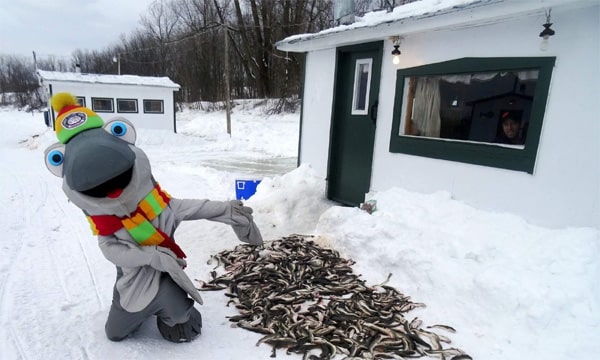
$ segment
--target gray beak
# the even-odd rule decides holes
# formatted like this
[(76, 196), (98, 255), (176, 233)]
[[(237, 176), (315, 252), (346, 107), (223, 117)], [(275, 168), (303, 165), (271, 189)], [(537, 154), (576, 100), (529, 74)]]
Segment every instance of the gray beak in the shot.
[(112, 135), (103, 129), (97, 128), (84, 131), (71, 139), (66, 145), (63, 172), (67, 185), (72, 189), (80, 192), (88, 190), (98, 186), (111, 180), (131, 169), (135, 162), (135, 154), (129, 147), (127, 142)]

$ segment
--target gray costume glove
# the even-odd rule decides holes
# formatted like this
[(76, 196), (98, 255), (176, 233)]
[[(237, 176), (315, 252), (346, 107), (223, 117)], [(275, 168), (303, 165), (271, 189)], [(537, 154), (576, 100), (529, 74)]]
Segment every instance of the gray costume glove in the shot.
[(149, 259), (150, 259), (149, 265), (155, 269), (164, 272), (168, 272), (168, 269), (176, 268), (183, 268), (187, 266), (186, 261), (177, 257), (175, 253), (169, 249), (165, 247), (154, 245), (149, 246), (141, 246), (142, 250), (150, 255)]
[(252, 213), (253, 211), (251, 207), (244, 206), (242, 202), (238, 200), (233, 200), (229, 202), (232, 209), (232, 220), (235, 222), (232, 226), (234, 232), (240, 241), (255, 245), (259, 245), (263, 243), (262, 235), (253, 220)]
[(190, 295), (194, 300), (200, 304), (203, 304), (201, 296), (189, 278), (182, 269), (187, 265), (186, 261), (177, 257), (170, 249), (160, 246), (151, 245), (153, 246), (143, 246), (139, 247), (145, 252), (148, 253), (150, 261), (148, 265), (157, 270), (168, 273), (174, 282)]

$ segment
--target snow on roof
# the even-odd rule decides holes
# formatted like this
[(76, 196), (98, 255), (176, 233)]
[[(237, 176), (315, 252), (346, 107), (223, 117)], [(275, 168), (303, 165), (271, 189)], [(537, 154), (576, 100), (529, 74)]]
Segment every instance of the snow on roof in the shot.
[(71, 72), (61, 72), (53, 71), (37, 70), (38, 76), (45, 81), (53, 82), (73, 82), (90, 83), (109, 84), (134, 85), (175, 88), (179, 89), (180, 85), (174, 82), (169, 77), (155, 77), (131, 75), (113, 75), (95, 74)]
[(368, 27), (374, 27), (381, 24), (399, 21), (406, 19), (435, 16), (458, 10), (493, 2), (504, 1), (502, 0), (422, 0), (395, 7), (391, 13), (384, 10), (366, 13), (363, 17), (356, 17), (354, 23), (347, 25), (342, 25), (328, 29), (323, 30), (317, 33), (302, 34), (290, 36), (280, 41), (276, 44), (278, 47), (287, 43), (291, 44), (324, 36), (329, 34), (342, 32), (354, 29)]
[[(425, 31), (437, 28), (444, 28), (466, 23), (487, 20), (500, 17), (508, 17), (520, 14), (542, 13), (549, 8), (563, 6), (588, 6), (596, 4), (598, 0), (457, 0), (421, 0), (395, 7), (392, 12), (378, 11), (367, 13), (362, 17), (356, 17), (354, 23), (347, 25), (341, 25), (315, 33), (302, 34), (290, 36), (277, 42), (275, 46), (282, 51), (306, 51), (335, 46), (346, 43), (359, 42), (379, 36), (381, 38), (392, 35), (401, 35), (405, 33)], [(441, 21), (442, 15), (468, 12), (468, 14), (458, 16), (453, 20)], [(346, 33), (351, 30), (355, 35), (349, 37)], [(362, 29), (362, 35), (356, 35)], [(386, 26), (394, 23), (394, 27)], [(414, 25), (421, 22), (423, 25)], [(427, 21), (435, 17), (435, 20)]]

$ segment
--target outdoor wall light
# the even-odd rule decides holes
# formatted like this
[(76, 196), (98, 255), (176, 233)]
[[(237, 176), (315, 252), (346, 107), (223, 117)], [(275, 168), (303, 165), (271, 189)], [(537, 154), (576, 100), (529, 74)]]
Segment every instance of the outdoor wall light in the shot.
[(551, 9), (549, 9), (549, 10), (546, 14), (546, 22), (547, 23), (543, 24), (544, 30), (538, 35), (543, 38), (542, 42), (540, 45), (540, 50), (543, 51), (547, 50), (548, 46), (548, 39), (549, 37), (554, 35), (555, 31), (549, 27), (553, 24), (551, 22), (550, 24), (550, 19)]
[(454, 96), (454, 97), (450, 104), (451, 107), (458, 107), (459, 105), (459, 101), (457, 96)]
[(400, 58), (401, 52), (399, 49), (400, 44), (399, 46), (400, 37), (398, 36), (394, 36), (390, 38), (393, 43), (394, 48), (391, 53), (393, 57), (392, 62), (394, 65), (398, 65), (400, 62)]

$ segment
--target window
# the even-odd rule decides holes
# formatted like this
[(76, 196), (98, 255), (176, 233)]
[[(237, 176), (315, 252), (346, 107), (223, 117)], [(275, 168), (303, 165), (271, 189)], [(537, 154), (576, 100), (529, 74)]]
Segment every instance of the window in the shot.
[(138, 111), (137, 103), (137, 99), (117, 99), (117, 112), (120, 113), (137, 113)]
[(85, 97), (79, 96), (76, 97), (77, 103), (79, 105), (85, 107), (86, 105)]
[(145, 100), (147, 99), (143, 100), (144, 108), (144, 113), (164, 113), (163, 104), (163, 100)]
[(354, 83), (352, 110), (352, 115), (364, 115), (368, 114), (367, 106), (369, 97), (372, 63), (372, 59), (360, 59), (356, 60)]
[(92, 103), (92, 110), (98, 112), (114, 112), (113, 98), (97, 98), (91, 97)]
[(394, 152), (503, 168), (533, 173), (552, 69), (555, 62), (553, 58), (467, 58), (413, 68), (397, 70), (396, 90), (390, 151)]

